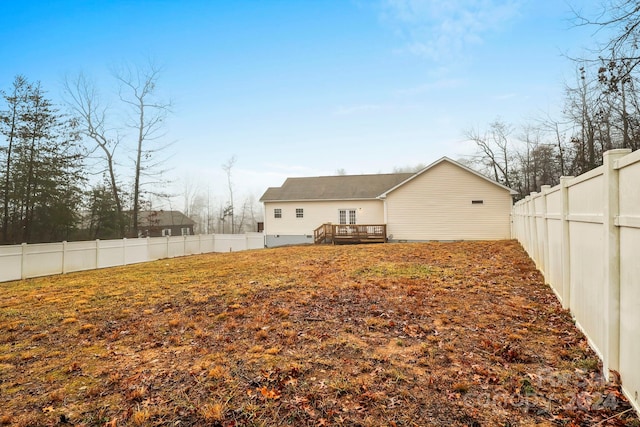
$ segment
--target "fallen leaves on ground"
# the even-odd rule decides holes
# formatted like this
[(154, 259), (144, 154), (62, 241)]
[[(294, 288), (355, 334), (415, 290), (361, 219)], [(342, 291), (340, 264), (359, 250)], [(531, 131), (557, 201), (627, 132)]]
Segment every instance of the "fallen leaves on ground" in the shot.
[(299, 426), (531, 426), (640, 426), (617, 384), (604, 381), (599, 361), (517, 241), (289, 247), (223, 254), (208, 254), (116, 268), (2, 284), (0, 308), (0, 424), (23, 426), (50, 425), (122, 426), (126, 425)]

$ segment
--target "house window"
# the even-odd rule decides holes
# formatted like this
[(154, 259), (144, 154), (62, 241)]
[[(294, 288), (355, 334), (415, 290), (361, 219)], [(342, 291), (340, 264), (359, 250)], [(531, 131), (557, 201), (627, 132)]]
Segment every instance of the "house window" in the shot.
[(356, 224), (356, 210), (354, 209), (343, 209), (339, 210), (339, 224)]
[(190, 229), (188, 227), (185, 227), (181, 228), (181, 234), (182, 236), (186, 236), (190, 235)]
[(171, 236), (171, 230), (170, 228), (166, 228), (162, 230), (162, 235), (163, 237), (170, 236)]
[(483, 200), (472, 200), (472, 204), (483, 204)]
[(296, 218), (302, 218), (304, 217), (304, 213), (303, 208), (296, 208)]
[(274, 209), (274, 218), (282, 218), (282, 209), (278, 208)]

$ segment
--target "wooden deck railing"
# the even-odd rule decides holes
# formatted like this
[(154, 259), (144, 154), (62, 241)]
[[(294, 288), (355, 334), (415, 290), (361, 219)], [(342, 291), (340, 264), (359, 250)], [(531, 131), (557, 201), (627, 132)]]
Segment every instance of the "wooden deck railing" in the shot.
[(316, 244), (325, 243), (354, 243), (377, 242), (386, 242), (386, 224), (323, 224), (314, 231), (314, 241)]

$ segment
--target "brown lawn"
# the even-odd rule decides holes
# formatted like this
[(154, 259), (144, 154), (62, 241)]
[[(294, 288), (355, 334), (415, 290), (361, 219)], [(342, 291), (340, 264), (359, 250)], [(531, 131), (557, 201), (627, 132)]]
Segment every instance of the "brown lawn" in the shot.
[(49, 425), (290, 426), (419, 426), (640, 425), (616, 385), (603, 382), (598, 360), (517, 242), (480, 242), (296, 247), (187, 257), (119, 268), (0, 284), (0, 424), (23, 426)]

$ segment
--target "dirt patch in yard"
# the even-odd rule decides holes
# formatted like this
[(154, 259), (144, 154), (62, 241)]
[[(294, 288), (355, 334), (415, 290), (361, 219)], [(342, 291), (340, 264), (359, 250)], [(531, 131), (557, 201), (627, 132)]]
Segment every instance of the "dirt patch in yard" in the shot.
[(23, 426), (49, 425), (296, 426), (419, 426), (640, 425), (615, 383), (604, 382), (597, 357), (516, 241), (294, 247), (188, 257), (125, 267), (1, 284), (0, 319), (0, 424)]

